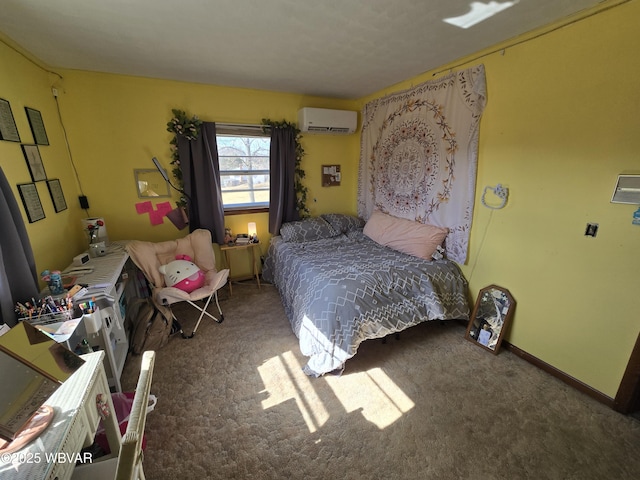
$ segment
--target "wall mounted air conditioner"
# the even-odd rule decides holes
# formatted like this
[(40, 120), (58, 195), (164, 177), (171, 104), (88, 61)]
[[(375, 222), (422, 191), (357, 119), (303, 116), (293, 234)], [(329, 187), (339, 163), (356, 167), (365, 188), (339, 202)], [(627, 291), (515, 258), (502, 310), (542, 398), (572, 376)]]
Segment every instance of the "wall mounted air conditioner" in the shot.
[(640, 175), (626, 175), (622, 174), (618, 176), (615, 188), (612, 196), (611, 203), (640, 204)]
[(330, 109), (305, 107), (298, 111), (298, 126), (302, 132), (309, 133), (340, 134), (351, 134), (355, 132), (357, 128), (357, 111), (336, 110)]

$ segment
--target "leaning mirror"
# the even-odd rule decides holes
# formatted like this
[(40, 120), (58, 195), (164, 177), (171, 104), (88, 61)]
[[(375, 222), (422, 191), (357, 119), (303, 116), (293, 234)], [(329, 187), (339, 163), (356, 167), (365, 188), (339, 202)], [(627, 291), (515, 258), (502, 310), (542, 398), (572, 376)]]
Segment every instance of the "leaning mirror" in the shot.
[(19, 323), (6, 333), (0, 337), (0, 379), (2, 386), (0, 390), (0, 452), (7, 453), (5, 441), (11, 442), (24, 432), (38, 433), (29, 423), (38, 415), (39, 409), (55, 390), (83, 364), (84, 360), (27, 322), (23, 321)]
[(514, 312), (516, 302), (508, 290), (496, 285), (490, 285), (480, 290), (466, 332), (465, 338), (483, 348), (495, 354), (497, 354)]

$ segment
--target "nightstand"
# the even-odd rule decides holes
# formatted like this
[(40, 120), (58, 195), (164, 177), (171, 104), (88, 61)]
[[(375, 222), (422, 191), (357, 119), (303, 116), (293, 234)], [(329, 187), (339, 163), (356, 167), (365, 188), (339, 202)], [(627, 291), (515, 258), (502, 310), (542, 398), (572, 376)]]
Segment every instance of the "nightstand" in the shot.
[[(249, 243), (244, 245), (222, 245), (220, 249), (224, 256), (226, 266), (229, 270), (229, 280), (230, 296), (232, 293), (232, 280), (241, 280), (251, 278), (255, 278), (259, 289), (261, 286), (259, 277), (258, 260), (260, 257), (260, 243)], [(234, 277), (231, 262), (231, 256), (229, 252), (239, 250), (251, 255), (251, 264), (253, 268), (253, 274), (249, 276)]]

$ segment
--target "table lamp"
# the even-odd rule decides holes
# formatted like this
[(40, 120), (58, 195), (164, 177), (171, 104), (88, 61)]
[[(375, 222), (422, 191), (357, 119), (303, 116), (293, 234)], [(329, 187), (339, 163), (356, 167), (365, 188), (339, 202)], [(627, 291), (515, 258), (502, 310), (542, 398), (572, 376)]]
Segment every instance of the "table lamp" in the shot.
[(250, 237), (252, 243), (257, 243), (257, 234), (256, 223), (254, 222), (249, 222), (248, 225), (248, 231), (249, 239)]

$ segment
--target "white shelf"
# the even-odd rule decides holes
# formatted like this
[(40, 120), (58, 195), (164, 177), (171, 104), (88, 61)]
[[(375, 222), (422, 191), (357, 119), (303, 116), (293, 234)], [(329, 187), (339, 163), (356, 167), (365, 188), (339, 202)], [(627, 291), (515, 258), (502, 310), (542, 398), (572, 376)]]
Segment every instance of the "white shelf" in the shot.
[(127, 284), (131, 269), (128, 263), (129, 257), (125, 249), (126, 242), (114, 242), (108, 247), (106, 256), (92, 258), (85, 266), (93, 268), (92, 272), (77, 278), (75, 283), (88, 285), (86, 294), (81, 298), (73, 299), (78, 303), (94, 301), (98, 309), (94, 315), (101, 315), (101, 325), (97, 332), (88, 333), (83, 327), (77, 333), (87, 339), (91, 347), (95, 350), (101, 350), (105, 352), (104, 364), (109, 386), (118, 393), (122, 391), (120, 380), (129, 349), (129, 342), (124, 325), (124, 316), (120, 306), (126, 303), (128, 291)]

